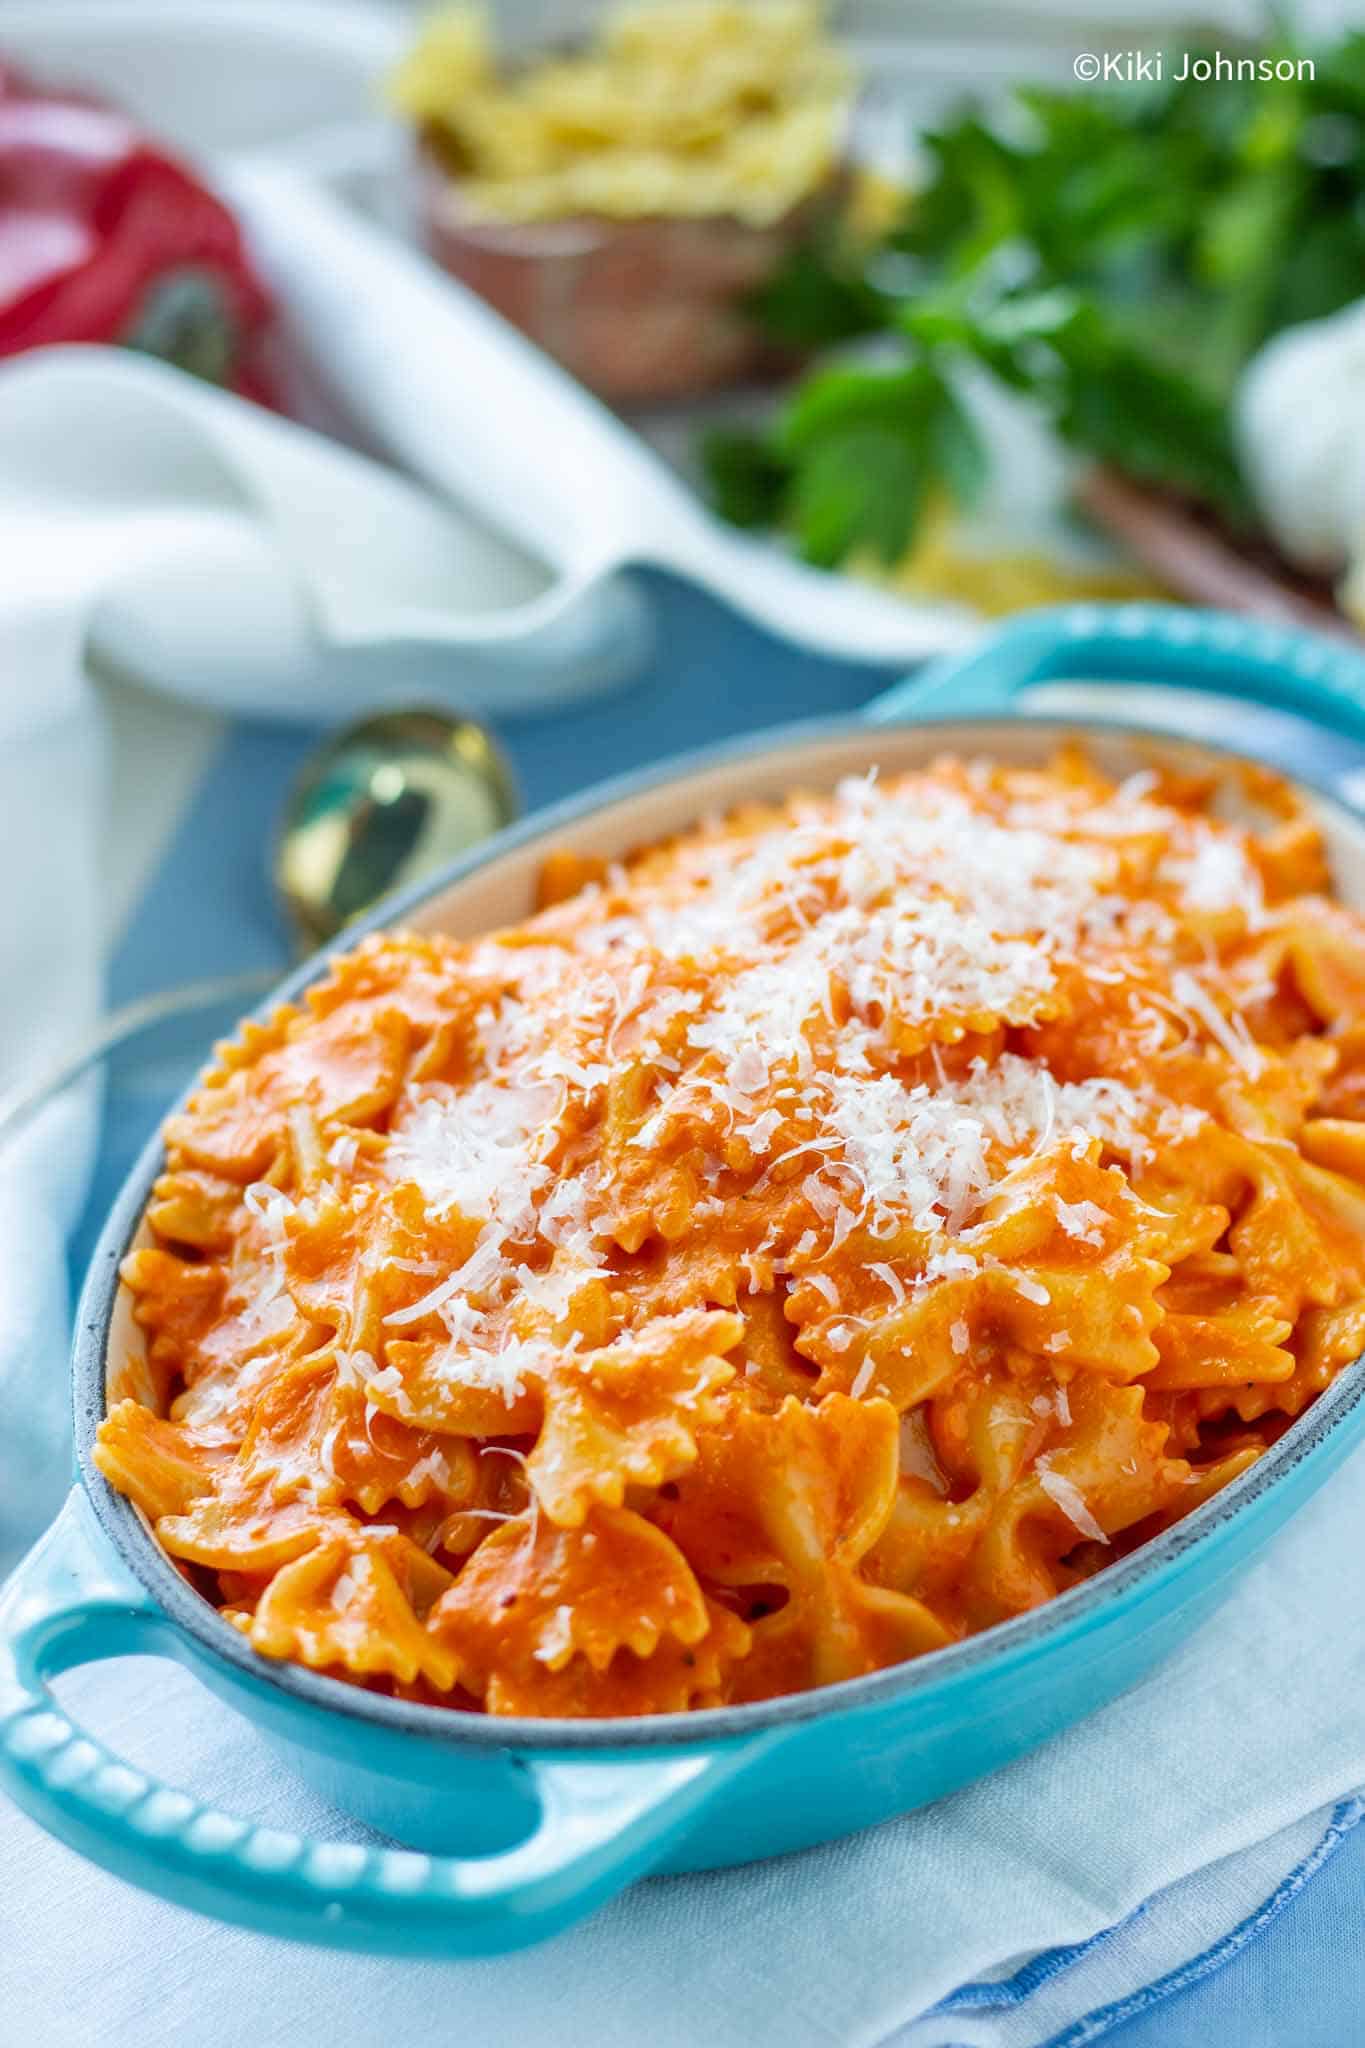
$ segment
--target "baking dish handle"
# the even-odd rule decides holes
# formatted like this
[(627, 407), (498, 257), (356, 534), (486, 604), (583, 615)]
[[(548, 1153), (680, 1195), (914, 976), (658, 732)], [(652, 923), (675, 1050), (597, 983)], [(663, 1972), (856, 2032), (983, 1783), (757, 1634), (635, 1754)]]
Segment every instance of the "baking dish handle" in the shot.
[(867, 707), (867, 716), (878, 723), (1007, 715), (1028, 688), (1051, 681), (1122, 682), (1177, 686), (1248, 700), (1314, 720), (1365, 741), (1365, 654), (1345, 641), (1230, 613), (1161, 604), (1086, 604), (1041, 608), (1018, 616), (982, 638), (965, 654), (943, 656), (881, 695)]
[(444, 1957), (504, 1951), (545, 1937), (576, 1922), (656, 1865), (681, 1830), (754, 1756), (753, 1743), (702, 1754), (646, 1753), (638, 1758), (526, 1760), (540, 1812), (530, 1835), (506, 1852), (461, 1859), (353, 1843), (314, 1842), (214, 1810), (125, 1763), (75, 1726), (55, 1701), (48, 1681), (78, 1664), (122, 1654), (175, 1654), (173, 1630), (151, 1597), (112, 1556), (78, 1487), (57, 1520), (0, 1591), (0, 1786), (49, 1832), (109, 1871), (177, 1904), (274, 1935), (375, 1953)]

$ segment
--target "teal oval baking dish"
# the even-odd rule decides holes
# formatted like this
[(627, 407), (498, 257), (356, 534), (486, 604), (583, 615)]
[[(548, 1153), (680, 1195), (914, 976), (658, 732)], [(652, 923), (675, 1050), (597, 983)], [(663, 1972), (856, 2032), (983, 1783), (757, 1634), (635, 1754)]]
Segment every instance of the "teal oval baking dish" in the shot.
[[(117, 1874), (178, 1903), (275, 1935), (409, 1956), (505, 1951), (563, 1930), (641, 1875), (737, 1863), (827, 1840), (921, 1805), (999, 1766), (1090, 1712), (1138, 1679), (1228, 1592), (1238, 1572), (1365, 1436), (1365, 1370), (1351, 1366), (1250, 1471), (1169, 1532), (1042, 1608), (954, 1646), (871, 1676), (756, 1705), (630, 1720), (557, 1722), (492, 1718), (394, 1701), (258, 1655), (176, 1572), (128, 1501), (111, 1490), (89, 1461), (111, 1355), (135, 1339), (116, 1279), (161, 1161), (151, 1144), (107, 1221), (81, 1304), (73, 1361), (77, 1480), (64, 1511), (0, 1593), (0, 1784), (48, 1830)], [(786, 730), (602, 788), (520, 826), (385, 911), (382, 921), (470, 933), (524, 913), (545, 845), (614, 852), (740, 799), (823, 782), (880, 762), (892, 770), (957, 747), (1015, 760), (1040, 759), (1077, 720), (1019, 707), (1034, 685), (1119, 682), (1229, 697), (1313, 721), (1343, 757), (1305, 793), (1321, 818), (1344, 897), (1365, 906), (1365, 830), (1342, 769), (1365, 760), (1365, 661), (1345, 646), (1229, 617), (1152, 606), (1086, 607), (1031, 614), (890, 692), (862, 720)], [(299, 1776), (395, 1846), (313, 1842), (221, 1813), (121, 1762), (71, 1723), (49, 1690), (53, 1677), (81, 1662), (135, 1652), (172, 1656), (253, 1723)], [(1090, 720), (1083, 737), (1104, 766), (1123, 769), (1159, 758), (1226, 766), (1225, 752), (1130, 721)], [(280, 988), (289, 997), (323, 971), (320, 955)]]

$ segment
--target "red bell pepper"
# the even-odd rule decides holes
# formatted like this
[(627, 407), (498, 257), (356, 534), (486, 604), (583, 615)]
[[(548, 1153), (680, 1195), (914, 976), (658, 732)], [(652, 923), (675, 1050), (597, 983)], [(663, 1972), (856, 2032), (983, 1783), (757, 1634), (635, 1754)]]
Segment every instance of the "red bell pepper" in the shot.
[(90, 97), (40, 88), (0, 62), (0, 356), (53, 343), (121, 343), (154, 355), (250, 396), (266, 397), (268, 387), (259, 356), (270, 317), (270, 301), (250, 265), (237, 223), (222, 202), (120, 112)]

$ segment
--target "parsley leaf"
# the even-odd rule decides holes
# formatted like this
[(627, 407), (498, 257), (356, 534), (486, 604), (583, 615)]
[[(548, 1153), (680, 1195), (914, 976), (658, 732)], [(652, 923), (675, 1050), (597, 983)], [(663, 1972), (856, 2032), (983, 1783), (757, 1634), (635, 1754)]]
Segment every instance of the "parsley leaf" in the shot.
[(975, 431), (946, 382), (928, 362), (920, 359), (890, 370), (848, 368), (826, 371), (800, 386), (770, 434), (712, 434), (703, 450), (718, 508), (738, 525), (781, 524), (790, 529), (807, 560), (832, 567), (853, 551), (865, 548), (889, 565), (899, 560), (913, 540), (930, 491), (944, 487), (965, 503), (983, 479), (984, 460)]
[(827, 235), (790, 250), (768, 282), (748, 299), (748, 311), (776, 343), (801, 350), (833, 346), (870, 333), (885, 325), (895, 308), (862, 272), (861, 258)]

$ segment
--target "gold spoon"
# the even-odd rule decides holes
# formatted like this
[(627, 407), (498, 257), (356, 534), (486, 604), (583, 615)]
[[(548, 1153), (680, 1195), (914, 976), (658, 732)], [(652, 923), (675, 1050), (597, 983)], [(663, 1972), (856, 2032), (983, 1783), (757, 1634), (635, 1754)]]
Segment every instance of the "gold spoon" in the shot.
[(307, 761), (286, 802), (274, 850), (274, 884), (303, 952), (325, 943), (386, 896), (436, 870), (510, 823), (520, 807), (510, 768), (490, 732), (474, 721), (435, 710), (413, 709), (380, 713), (345, 727)]
[[(475, 721), (434, 709), (383, 712), (345, 726), (307, 759), (285, 803), (273, 849), (273, 880), (302, 957), (396, 891), (429, 874), (511, 822), (520, 808), (511, 769), (492, 735)], [(280, 979), (280, 969), (272, 968), (196, 984), (138, 1000), (105, 1017), (88, 1039), (26, 1086), (0, 1097), (0, 1144), (6, 1141), (105, 1056), (136, 1037), (200, 1010), (220, 1009), (229, 1002), (245, 1010)]]

